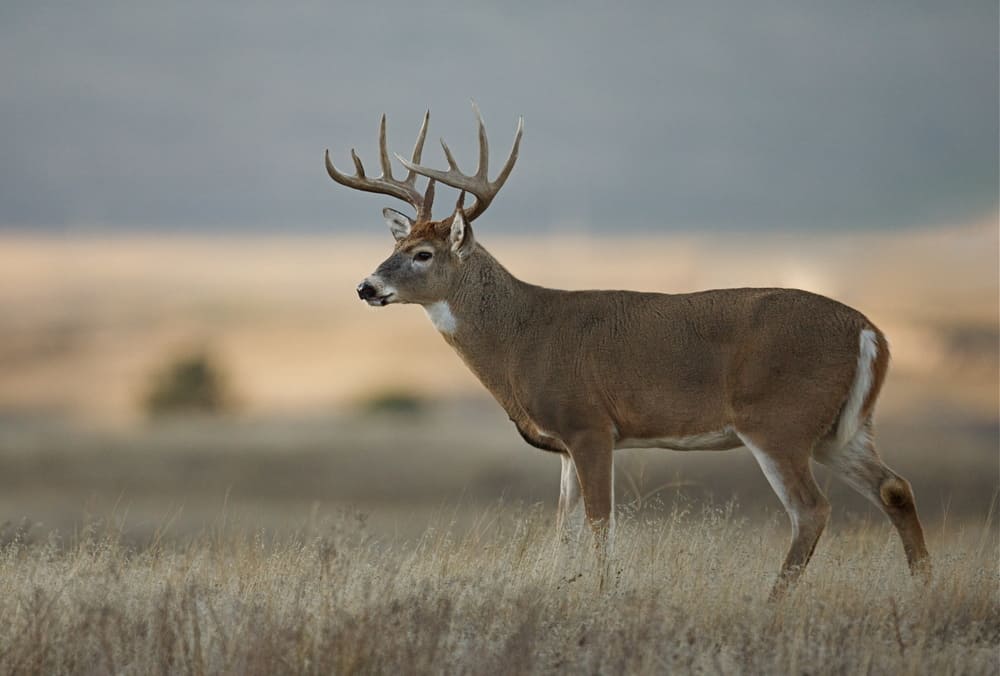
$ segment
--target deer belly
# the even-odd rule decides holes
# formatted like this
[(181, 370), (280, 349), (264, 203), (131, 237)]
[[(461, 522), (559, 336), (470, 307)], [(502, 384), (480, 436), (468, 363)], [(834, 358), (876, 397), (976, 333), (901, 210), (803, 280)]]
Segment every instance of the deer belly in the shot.
[(673, 450), (727, 450), (740, 447), (742, 443), (734, 431), (728, 427), (719, 430), (684, 436), (664, 436), (637, 438), (626, 437), (616, 441), (615, 449), (636, 448), (661, 448)]

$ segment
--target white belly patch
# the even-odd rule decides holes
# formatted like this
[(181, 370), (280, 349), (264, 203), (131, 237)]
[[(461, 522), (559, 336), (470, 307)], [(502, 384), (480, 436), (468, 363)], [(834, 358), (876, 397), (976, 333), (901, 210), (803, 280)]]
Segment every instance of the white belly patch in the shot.
[(634, 448), (663, 448), (673, 450), (725, 450), (740, 447), (742, 443), (739, 438), (731, 428), (727, 427), (721, 430), (687, 436), (671, 437), (639, 438), (625, 438), (618, 440), (615, 444), (615, 449)]

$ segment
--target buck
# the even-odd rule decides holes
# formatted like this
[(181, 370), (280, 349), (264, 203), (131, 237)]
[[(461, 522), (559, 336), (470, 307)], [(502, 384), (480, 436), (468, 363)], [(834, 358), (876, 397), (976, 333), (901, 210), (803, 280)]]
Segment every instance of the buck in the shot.
[[(511, 151), (495, 180), (488, 179), (489, 153), (484, 121), (473, 103), (478, 127), (478, 168), (472, 176), (462, 173), (445, 141), (441, 141), (448, 168), (440, 171), (420, 164), (430, 114), (425, 114), (410, 160), (395, 155), (407, 172), (403, 180), (394, 177), (386, 143), (386, 118), (383, 114), (378, 131), (381, 177), (368, 177), (355, 150), (350, 151), (356, 170), (354, 176), (338, 172), (326, 151), (326, 168), (333, 181), (350, 188), (389, 195), (408, 203), (415, 211), (415, 219), (388, 207), (382, 212), (396, 241), (391, 255), (356, 288), (360, 299), (375, 307), (410, 302), (423, 306), (435, 327), (502, 406), (527, 444), (560, 454), (562, 466), (556, 528), (565, 533), (582, 506), (601, 560), (606, 560), (614, 534), (614, 449), (642, 447), (688, 450), (750, 449), (791, 520), (792, 540), (771, 595), (776, 596), (799, 577), (828, 521), (830, 506), (813, 477), (810, 461), (822, 463), (881, 509), (897, 530), (913, 574), (929, 572), (929, 560), (911, 486), (882, 462), (873, 442), (873, 410), (887, 373), (889, 350), (884, 334), (860, 312), (828, 298), (801, 290), (769, 288), (722, 289), (680, 294), (596, 290), (564, 291), (529, 284), (514, 277), (477, 240), (470, 224), (486, 211), (514, 168), (523, 131), (523, 118), (518, 123)], [(432, 220), (435, 181), (461, 191), (454, 211), (442, 220)], [(429, 179), (423, 194), (416, 188), (417, 177)], [(466, 192), (476, 199), (470, 207), (464, 206)]]

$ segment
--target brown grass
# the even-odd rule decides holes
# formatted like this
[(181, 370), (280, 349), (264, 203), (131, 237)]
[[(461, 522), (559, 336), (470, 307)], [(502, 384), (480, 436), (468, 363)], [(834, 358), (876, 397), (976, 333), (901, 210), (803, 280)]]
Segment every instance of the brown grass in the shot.
[(311, 519), (293, 534), (275, 540), (223, 521), (197, 537), (172, 543), (158, 536), (137, 547), (124, 545), (121, 521), (92, 522), (66, 543), (55, 537), (33, 545), (14, 535), (0, 551), (0, 672), (7, 673), (634, 673), (714, 673), (905, 674), (996, 673), (1000, 636), (996, 531), (982, 522), (958, 530), (931, 532), (935, 579), (927, 588), (908, 578), (899, 542), (883, 522), (857, 522), (836, 530), (821, 545), (801, 584), (784, 601), (769, 605), (765, 599), (786, 538), (784, 519), (752, 525), (730, 507), (691, 510), (678, 503), (668, 510), (623, 515), (619, 531), (615, 583), (610, 592), (597, 592), (587, 546), (563, 547), (551, 535), (549, 516), (534, 508), (485, 510), (470, 529), (451, 529), (446, 515), (414, 542), (370, 535), (363, 514), (343, 514)]

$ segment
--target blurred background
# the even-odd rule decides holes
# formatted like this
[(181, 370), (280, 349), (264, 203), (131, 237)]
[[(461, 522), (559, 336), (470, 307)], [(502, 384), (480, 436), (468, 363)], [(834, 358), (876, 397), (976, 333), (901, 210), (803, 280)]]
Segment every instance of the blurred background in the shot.
[[(986, 518), (1000, 483), (998, 392), (998, 12), (996, 2), (949, 3), (574, 3), (570, 5), (411, 3), (129, 3), (102, 0), (71, 8), (7, 2), (0, 10), (0, 520), (70, 530), (85, 514), (116, 512), (138, 538), (168, 523), (175, 532), (199, 530), (231, 510), (255, 527), (280, 529), (300, 522), (316, 509), (362, 509), (382, 532), (411, 534), (442, 509), (460, 517), (496, 500), (556, 503), (559, 459), (529, 447), (416, 307), (367, 308), (353, 289), (390, 251), (392, 241), (378, 212), (392, 201), (336, 186), (322, 168), (325, 147), (344, 170), (353, 146), (375, 174), (378, 115), (388, 113), (391, 149), (408, 153), (425, 109), (432, 109), (429, 140), (444, 135), (467, 171), (476, 159), (471, 98), (484, 110), (497, 167), (523, 114), (526, 132), (516, 170), (488, 214), (475, 223), (477, 238), (518, 277), (549, 286), (681, 292), (726, 286), (790, 286), (830, 295), (863, 311), (890, 336), (894, 361), (877, 416), (882, 454), (913, 483), (924, 519), (940, 525)], [(619, 453), (619, 500), (643, 509), (682, 494), (694, 500), (737, 500), (751, 514), (781, 509), (748, 452), (623, 451)], [(816, 472), (835, 504), (836, 519), (873, 516), (870, 508), (820, 470)], [(424, 163), (445, 166), (439, 150), (429, 142)]]

